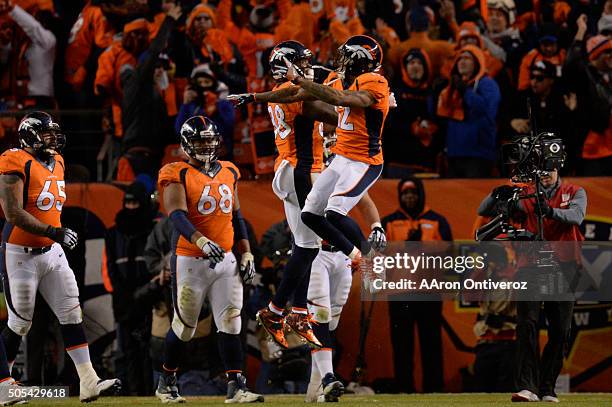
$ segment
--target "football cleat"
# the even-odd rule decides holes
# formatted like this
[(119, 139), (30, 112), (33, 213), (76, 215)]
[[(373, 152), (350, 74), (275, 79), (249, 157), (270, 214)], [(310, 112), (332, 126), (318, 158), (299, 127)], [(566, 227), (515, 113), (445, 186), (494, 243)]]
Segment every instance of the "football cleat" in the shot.
[(310, 322), (311, 318), (309, 314), (304, 314), (300, 313), (292, 312), (285, 319), (286, 323), (290, 329), (303, 338), (309, 343), (314, 346), (318, 348), (322, 347), (322, 345), (316, 336), (315, 336)]
[(547, 395), (542, 397), (541, 401), (546, 402), (558, 403), (560, 402), (558, 398), (556, 396), (552, 395)]
[(162, 374), (159, 379), (157, 388), (155, 394), (160, 400), (163, 404), (174, 403), (185, 403), (186, 399), (181, 396), (178, 392), (176, 373), (170, 374)]
[(100, 379), (95, 383), (88, 383), (84, 381), (80, 381), (80, 393), (79, 398), (81, 402), (89, 402), (97, 400), (100, 396), (113, 395), (118, 394), (121, 389), (122, 384), (119, 379), (114, 379), (104, 380)]
[(288, 344), (284, 334), (285, 323), (285, 319), (284, 317), (273, 312), (267, 307), (265, 307), (257, 312), (256, 317), (257, 322), (262, 326), (272, 340), (285, 349), (288, 348)]
[(535, 394), (532, 392), (528, 390), (522, 390), (520, 391), (512, 394), (511, 399), (512, 402), (536, 402), (540, 401), (539, 397)]
[[(11, 397), (9, 390), (12, 386), (17, 387), (24, 387), (24, 391), (26, 390), (25, 386), (11, 378), (8, 379), (0, 383), (0, 406), (6, 406), (27, 404), (31, 397), (27, 395), (16, 394)], [(28, 388), (33, 389), (33, 386)]]
[(254, 393), (249, 390), (246, 385), (246, 378), (242, 374), (238, 373), (236, 378), (238, 379), (229, 381), (227, 387), (227, 397), (224, 402), (227, 404), (238, 403), (248, 403), (263, 402), (264, 398), (262, 395)]
[(344, 385), (337, 379), (333, 373), (327, 373), (322, 381), (322, 391), (324, 398), (326, 402), (337, 402), (340, 397), (344, 392)]

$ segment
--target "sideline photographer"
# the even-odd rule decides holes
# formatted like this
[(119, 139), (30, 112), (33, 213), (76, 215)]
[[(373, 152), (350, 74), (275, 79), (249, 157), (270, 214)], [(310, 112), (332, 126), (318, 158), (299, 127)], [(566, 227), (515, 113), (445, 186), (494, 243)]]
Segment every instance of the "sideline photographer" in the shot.
[[(532, 166), (527, 172), (523, 167), (520, 175), (532, 174), (531, 179), (539, 179), (539, 188), (533, 181), (524, 189), (508, 186), (498, 187), (482, 201), (477, 213), (482, 216), (498, 216), (505, 211), (506, 220), (509, 213), (516, 218), (517, 213), (522, 215), (521, 223), (527, 234), (539, 235), (539, 222), (542, 221), (541, 237), (548, 242), (585, 240), (579, 229), (586, 213), (587, 201), (586, 193), (582, 187), (561, 181), (558, 172), (562, 165), (564, 157), (547, 160), (546, 141), (540, 135), (537, 139), (540, 144), (535, 144), (526, 149), (528, 155), (535, 151), (535, 160), (530, 157), (520, 159), (520, 164), (531, 160)], [(558, 402), (554, 389), (557, 378), (561, 370), (571, 331), (571, 325), (574, 301), (517, 301), (517, 357), (515, 365), (515, 386), (518, 391), (512, 395), (512, 401), (541, 401)], [(540, 312), (543, 308), (548, 324), (548, 341), (540, 357), (538, 344)], [(557, 253), (561, 271), (566, 275), (576, 271), (578, 256), (562, 256), (568, 253)], [(543, 269), (539, 269), (531, 265), (519, 271), (544, 273)]]

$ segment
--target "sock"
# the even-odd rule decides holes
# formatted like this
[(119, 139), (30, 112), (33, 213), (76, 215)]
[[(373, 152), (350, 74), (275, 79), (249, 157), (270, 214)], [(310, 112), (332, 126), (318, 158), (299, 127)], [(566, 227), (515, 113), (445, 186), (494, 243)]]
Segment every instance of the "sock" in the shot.
[[(296, 290), (303, 278), (309, 271), (313, 262), (319, 251), (318, 249), (304, 248), (294, 245), (291, 257), (286, 265), (281, 282), (272, 301), (277, 307), (284, 307), (292, 296), (295, 296)], [(300, 293), (300, 297), (304, 298), (299, 298), (301, 305), (296, 306), (306, 309), (306, 303), (307, 285), (304, 293)]]
[(165, 373), (174, 373), (178, 370), (178, 366), (183, 348), (183, 341), (181, 341), (175, 333), (171, 327), (168, 332), (165, 339), (165, 351), (163, 363), (163, 369)]
[(237, 380), (237, 374), (242, 372), (243, 354), (242, 344), (239, 335), (224, 333), (226, 332), (218, 332), (218, 345), (220, 356), (229, 380)]
[(316, 362), (315, 358), (313, 357), (314, 353), (311, 352), (311, 372), (307, 390), (307, 397), (315, 398), (318, 390), (321, 385), (321, 381), (322, 379), (319, 372)]
[(355, 245), (339, 230), (327, 219), (323, 216), (314, 214), (309, 212), (302, 212), (301, 217), (303, 222), (319, 236), (343, 252), (347, 256), (352, 252)]
[(85, 381), (97, 382), (99, 378), (92, 365), (90, 358), (89, 349), (81, 323), (77, 324), (72, 324), (60, 325), (60, 328), (64, 342), (65, 348), (73, 362), (80, 380)]
[(328, 373), (333, 373), (332, 352), (332, 340), (329, 328), (329, 323), (319, 323), (317, 324), (313, 324), (313, 331), (323, 346), (321, 349), (313, 351), (312, 356), (313, 359), (316, 363), (321, 377), (324, 377)]
[(312, 262), (310, 267), (305, 271), (303, 277), (299, 282), (294, 293), (293, 298), (293, 308), (297, 309), (302, 311), (302, 313), (307, 313), (307, 297), (310, 279)]
[(10, 373), (11, 368), (7, 360), (6, 351), (4, 344), (4, 340), (0, 337), (0, 382), (4, 381), (10, 378), (11, 374)]
[(284, 315), (283, 314), (283, 309), (276, 306), (276, 304), (275, 306), (271, 300), (270, 303), (268, 305), (268, 309), (272, 312), (280, 316)]
[(22, 337), (13, 331), (7, 326), (6, 326), (2, 332), (2, 337), (4, 344), (6, 353), (6, 357), (9, 362), (12, 363), (15, 361), (17, 355), (22, 341)]
[(315, 359), (317, 367), (319, 371), (320, 376), (323, 377), (329, 373), (333, 373), (332, 354), (332, 349), (328, 348), (322, 348), (317, 350), (313, 351), (312, 358)]
[(354, 246), (358, 248), (364, 253), (369, 253), (371, 249), (369, 244), (366, 238), (363, 234), (358, 224), (350, 217), (331, 210), (326, 211), (325, 218), (335, 227), (343, 232), (344, 234)]

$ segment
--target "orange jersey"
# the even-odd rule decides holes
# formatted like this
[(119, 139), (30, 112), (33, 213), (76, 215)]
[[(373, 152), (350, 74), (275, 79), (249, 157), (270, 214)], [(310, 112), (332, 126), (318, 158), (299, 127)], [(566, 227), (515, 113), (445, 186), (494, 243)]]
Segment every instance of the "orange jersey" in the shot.
[[(314, 121), (302, 116), (303, 102), (283, 103), (268, 103), (268, 110), (274, 128), (275, 138), (275, 143), (279, 153), (274, 167), (277, 168), (283, 160), (287, 160), (295, 169), (297, 167), (306, 169), (310, 172), (321, 172), (322, 168), (323, 147), (320, 137), (313, 137), (313, 129)], [(290, 82), (286, 82), (275, 86), (273, 90), (278, 90), (293, 86)]]
[[(337, 141), (332, 151), (353, 160), (376, 165), (383, 163), (381, 139), (384, 123), (389, 110), (389, 86), (387, 80), (382, 76), (376, 73), (366, 73), (357, 77), (348, 90), (356, 91), (365, 90), (371, 93), (376, 100), (375, 104), (367, 108), (353, 108), (340, 106), (336, 108), (338, 112), (338, 125), (336, 129)], [(343, 90), (342, 80), (336, 80), (329, 85), (336, 89)]]
[[(23, 149), (11, 149), (4, 152), (0, 157), (0, 174), (5, 175), (11, 174), (19, 176), (24, 184), (24, 200), (23, 204), (24, 210), (41, 222), (56, 227), (61, 227), (60, 216), (66, 197), (64, 175), (64, 161), (60, 155), (56, 155), (53, 163), (48, 167)], [(32, 234), (18, 227), (6, 223), (3, 232), (3, 241), (14, 244), (30, 247), (44, 247), (53, 244), (52, 240), (46, 237)]]
[[(231, 250), (233, 245), (234, 233), (232, 222), (235, 186), (240, 176), (239, 170), (231, 162), (219, 161), (221, 168), (217, 174), (212, 178), (186, 162), (176, 162), (164, 165), (159, 173), (158, 182), (160, 190), (172, 183), (180, 183), (185, 187), (188, 212), (187, 217), (194, 227), (207, 238), (219, 244), (226, 252)], [(202, 251), (184, 237), (180, 236), (175, 249), (176, 255), (195, 257), (202, 256)]]

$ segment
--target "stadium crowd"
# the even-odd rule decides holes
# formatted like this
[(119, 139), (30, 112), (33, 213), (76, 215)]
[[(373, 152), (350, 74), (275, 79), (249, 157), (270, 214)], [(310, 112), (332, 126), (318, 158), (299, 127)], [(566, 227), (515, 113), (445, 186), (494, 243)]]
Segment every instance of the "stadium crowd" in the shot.
[[(155, 223), (157, 213), (149, 198), (160, 163), (176, 160), (177, 130), (186, 118), (201, 113), (215, 120), (224, 137), (224, 159), (234, 158), (234, 145), (269, 129), (266, 106), (256, 104), (236, 110), (227, 95), (266, 91), (273, 86), (266, 61), (274, 44), (294, 38), (312, 50), (317, 64), (333, 68), (336, 48), (352, 35), (367, 33), (378, 39), (384, 48), (384, 70), (398, 103), (386, 121), (383, 139), (387, 177), (399, 178), (411, 173), (434, 173), (449, 177), (487, 177), (502, 174), (499, 144), (532, 130), (556, 132), (563, 140), (569, 155), (562, 173), (592, 176), (612, 174), (611, 84), (612, 54), (612, 1), (527, 1), (499, 0), (478, 1), (274, 0), (174, 0), (94, 0), (83, 2), (64, 0), (0, 0), (0, 135), (3, 147), (14, 144), (18, 111), (36, 108), (63, 111), (70, 109), (103, 111), (102, 120), (66, 115), (74, 129), (86, 122), (113, 141), (119, 159), (114, 178), (120, 181), (142, 180), (127, 187), (124, 205), (106, 239), (106, 289), (112, 292), (119, 348), (113, 362), (118, 375), (126, 382), (126, 394), (151, 395), (153, 370), (159, 370), (161, 350), (171, 319), (168, 255), (170, 251), (168, 219)], [(222, 394), (224, 389), (216, 374), (220, 362), (208, 341), (214, 340), (210, 311), (204, 308), (180, 378), (182, 394)], [(265, 255), (274, 266), (261, 270), (262, 283), (247, 295), (247, 316), (267, 304), (292, 244), (286, 224), (279, 224), (266, 233), (261, 243), (251, 242), (258, 266)], [(263, 365), (257, 388), (259, 392), (304, 390), (308, 366), (299, 347), (280, 358), (266, 345), (261, 347)], [(70, 137), (66, 162), (92, 168), (91, 157), (75, 153), (92, 139)], [(424, 370), (433, 371), (429, 391), (441, 391), (437, 358)], [(396, 388), (413, 392), (414, 386), (404, 383)], [(430, 321), (434, 331), (440, 329), (437, 321)], [(439, 317), (440, 308), (426, 311)], [(390, 312), (406, 312), (395, 305)], [(102, 135), (92, 144), (102, 146)], [(444, 239), (452, 239), (449, 227)]]
[[(610, 92), (612, 1), (536, 1), (491, 0), (487, 2), (328, 0), (309, 1), (231, 0), (208, 1), (130, 0), (53, 1), (49, 0), (1, 0), (2, 45), (0, 96), (2, 145), (13, 144), (17, 111), (34, 107), (104, 111), (103, 118), (67, 114), (62, 119), (68, 129), (95, 129), (96, 137), (72, 137), (67, 152), (68, 162), (92, 168), (93, 156), (82, 151), (97, 151), (104, 141), (103, 132), (112, 137), (120, 158), (114, 178), (130, 182), (141, 172), (155, 177), (161, 161), (176, 160), (177, 130), (187, 116), (204, 113), (218, 123), (224, 136), (226, 158), (233, 158), (235, 144), (248, 142), (254, 135), (271, 129), (265, 105), (258, 104), (235, 111), (226, 97), (231, 94), (269, 90), (272, 86), (267, 59), (272, 46), (283, 40), (296, 39), (314, 51), (314, 63), (333, 68), (336, 48), (351, 35), (368, 33), (380, 41), (384, 50), (384, 72), (395, 94), (398, 107), (390, 113), (383, 135), (387, 177), (400, 177), (408, 173), (434, 173), (450, 177), (485, 177), (503, 173), (498, 145), (532, 129), (557, 132), (563, 139), (569, 156), (563, 173), (589, 176), (611, 174), (612, 136), (610, 129)], [(528, 115), (527, 100), (531, 100), (532, 121)]]

